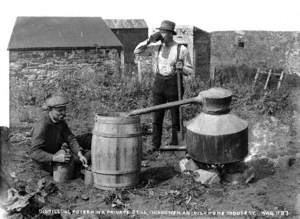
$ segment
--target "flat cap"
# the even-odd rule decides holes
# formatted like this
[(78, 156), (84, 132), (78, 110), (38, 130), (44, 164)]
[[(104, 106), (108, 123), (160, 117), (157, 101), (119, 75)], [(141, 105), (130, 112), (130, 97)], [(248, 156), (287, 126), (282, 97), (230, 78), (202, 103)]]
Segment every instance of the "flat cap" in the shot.
[(46, 103), (45, 103), (47, 107), (61, 107), (66, 106), (68, 102), (66, 98), (62, 96), (53, 96), (49, 97), (46, 101)]

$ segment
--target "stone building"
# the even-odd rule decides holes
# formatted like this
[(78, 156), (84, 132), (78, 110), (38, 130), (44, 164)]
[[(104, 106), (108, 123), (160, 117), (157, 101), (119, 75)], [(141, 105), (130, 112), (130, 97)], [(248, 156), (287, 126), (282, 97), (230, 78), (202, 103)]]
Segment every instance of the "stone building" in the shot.
[(183, 26), (178, 25), (175, 30), (178, 34), (174, 36), (175, 41), (176, 41), (183, 44), (187, 46), (188, 49), (191, 56), (192, 62), (194, 66), (195, 73), (195, 77), (199, 77), (206, 81), (209, 79), (210, 71), (210, 34), (194, 26), (190, 26), (182, 25)]
[(219, 31), (215, 32), (211, 32), (211, 72), (219, 68), (224, 68), (227, 66), (239, 66), (243, 65), (252, 68), (274, 69), (274, 71), (279, 70), (283, 70), (287, 73), (296, 73), (300, 74), (299, 62), (300, 58), (300, 32), (266, 31)]
[[(22, 120), (23, 114), (34, 113), (34, 110), (27, 110), (26, 108), (34, 107), (41, 103), (44, 97), (58, 88), (62, 84), (67, 85), (68, 81), (65, 77), (78, 78), (77, 82), (83, 83), (88, 82), (87, 78), (93, 80), (106, 75), (121, 75), (124, 63), (124, 53), (122, 44), (115, 35), (100, 17), (18, 17), (15, 24), (8, 47), (9, 52), (10, 74), (10, 105), (11, 121), (17, 122)], [(87, 83), (85, 88), (90, 89)]]
[(133, 72), (137, 71), (136, 68), (134, 53), (133, 52), (138, 43), (148, 38), (148, 27), (144, 19), (106, 19), (104, 20), (108, 27), (112, 28), (111, 29), (118, 38), (123, 45), (124, 46), (125, 68), (125, 74), (130, 74)]

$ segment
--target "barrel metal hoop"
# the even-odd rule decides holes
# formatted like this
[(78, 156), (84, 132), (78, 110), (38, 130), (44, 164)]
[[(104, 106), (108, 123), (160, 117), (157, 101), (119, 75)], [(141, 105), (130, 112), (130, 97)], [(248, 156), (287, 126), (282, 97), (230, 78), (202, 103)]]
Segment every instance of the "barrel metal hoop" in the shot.
[(117, 189), (122, 188), (122, 189), (126, 188), (127, 189), (132, 188), (138, 184), (136, 183), (135, 183), (128, 185), (128, 183), (116, 184), (105, 184), (101, 183), (101, 185), (96, 183), (95, 182), (94, 186), (99, 189), (105, 190), (109, 190), (114, 191)]
[(93, 135), (94, 135), (106, 138), (132, 138), (142, 136), (142, 132), (129, 134), (114, 134), (110, 133), (98, 132), (93, 131)]
[(118, 175), (129, 174), (133, 174), (139, 172), (139, 168), (138, 170), (131, 170), (115, 171), (112, 170), (108, 171), (104, 171), (106, 170), (101, 171), (97, 170), (98, 171), (92, 170), (93, 174), (94, 173), (105, 175)]
[(95, 122), (98, 122), (102, 124), (111, 124), (120, 125), (124, 125), (133, 124), (131, 125), (139, 124), (139, 122), (135, 122), (129, 121), (127, 122), (123, 121), (125, 122), (116, 121), (110, 120), (112, 121), (105, 120), (101, 120), (99, 119)]

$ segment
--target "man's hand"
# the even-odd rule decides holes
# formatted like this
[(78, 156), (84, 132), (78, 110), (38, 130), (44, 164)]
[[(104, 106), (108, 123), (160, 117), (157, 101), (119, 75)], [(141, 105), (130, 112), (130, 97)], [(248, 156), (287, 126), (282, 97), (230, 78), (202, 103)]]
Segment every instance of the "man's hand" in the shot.
[(182, 70), (183, 68), (183, 61), (180, 60), (176, 62), (175, 61), (171, 62), (170, 65), (175, 73), (176, 70)]
[(153, 34), (149, 37), (148, 42), (149, 43), (153, 42), (154, 43), (158, 41), (163, 39), (163, 38), (160, 32), (157, 32)]
[(59, 150), (58, 152), (53, 155), (52, 160), (52, 161), (57, 162), (63, 163), (67, 163), (69, 162), (71, 158), (71, 154), (70, 153), (65, 151), (66, 150)]
[(82, 164), (86, 169), (88, 167), (87, 160), (83, 155), (81, 151), (79, 151), (78, 154), (79, 159), (82, 163)]
[(175, 64), (175, 69), (182, 70), (183, 68), (183, 61), (179, 60), (181, 61), (177, 61)]

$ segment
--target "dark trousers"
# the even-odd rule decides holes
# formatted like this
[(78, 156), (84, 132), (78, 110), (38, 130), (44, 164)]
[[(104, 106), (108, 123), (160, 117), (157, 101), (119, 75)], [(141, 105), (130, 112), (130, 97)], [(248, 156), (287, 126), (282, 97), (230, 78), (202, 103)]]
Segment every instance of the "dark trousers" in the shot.
[[(177, 75), (169, 76), (163, 76), (157, 73), (155, 79), (152, 94), (153, 92), (153, 105), (157, 105), (178, 100)], [(166, 110), (158, 110), (153, 113), (153, 131), (152, 142), (153, 146), (157, 149), (161, 146), (162, 130), (164, 115)], [(172, 129), (172, 144), (177, 144), (178, 140), (177, 139), (177, 133), (180, 129), (179, 116), (179, 107), (171, 107)], [(184, 91), (183, 86), (181, 83), (181, 88), (182, 92), (181, 96), (182, 98)]]

